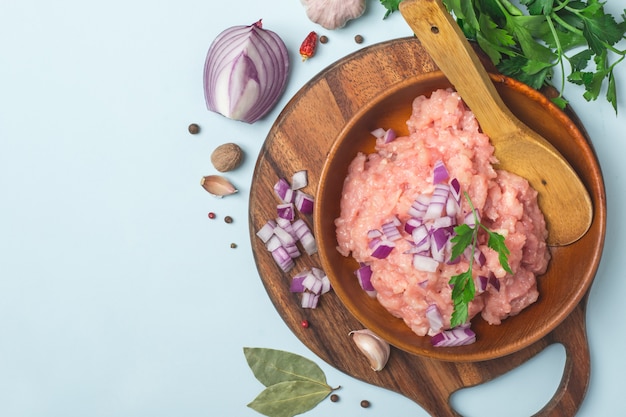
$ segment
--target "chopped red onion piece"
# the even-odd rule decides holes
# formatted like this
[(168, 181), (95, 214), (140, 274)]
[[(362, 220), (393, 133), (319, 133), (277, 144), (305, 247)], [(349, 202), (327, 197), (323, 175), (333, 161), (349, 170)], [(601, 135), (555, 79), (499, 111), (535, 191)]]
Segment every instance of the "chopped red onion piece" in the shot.
[(292, 202), (293, 196), (293, 190), (291, 190), (291, 187), (287, 180), (281, 177), (275, 184), (273, 188), (276, 194), (280, 199), (281, 201), (286, 202)]
[(476, 209), (474, 209), (467, 214), (465, 215), (464, 222), (466, 224), (470, 227), (473, 228), (477, 225), (477, 220), (480, 221), (480, 215)]
[(275, 261), (283, 272), (287, 272), (291, 270), (295, 265), (295, 263), (289, 254), (284, 247), (280, 246), (271, 252)]
[(476, 292), (480, 294), (486, 291), (489, 281), (488, 277), (483, 275), (479, 275), (477, 278)]
[(305, 288), (303, 285), (303, 282), (307, 275), (307, 272), (303, 272), (293, 277), (291, 283), (290, 288), (290, 292), (295, 293), (300, 293), (304, 292)]
[(386, 144), (391, 142), (396, 139), (397, 135), (395, 131), (393, 129), (390, 129), (386, 130), (384, 135), (383, 136), (383, 143), (385, 143)]
[(471, 344), (476, 341), (476, 334), (466, 325), (456, 327), (453, 329), (442, 331), (431, 338), (431, 342), (434, 347), (452, 347)]
[(413, 240), (416, 245), (420, 245), (426, 242), (430, 245), (430, 242), (429, 237), (430, 233), (426, 225), (423, 224), (418, 226), (412, 231), (412, 236)]
[(394, 242), (382, 239), (378, 239), (373, 249), (371, 256), (375, 257), (379, 259), (383, 259), (387, 257), (395, 247), (395, 243)]
[(448, 171), (443, 162), (443, 161), (439, 160), (434, 164), (433, 173), (433, 184), (437, 184), (442, 183), (448, 180), (449, 179), (449, 175)]
[(274, 233), (268, 240), (265, 244), (266, 245), (266, 249), (270, 252), (272, 252), (283, 245), (279, 238)]
[(379, 230), (377, 229), (372, 229), (368, 231), (367, 236), (370, 240), (371, 239), (382, 237), (383, 233)]
[(368, 243), (368, 248), (372, 249), (377, 247), (380, 243), (382, 239), (378, 237), (371, 239)]
[(446, 212), (447, 216), (456, 216), (460, 209), (460, 207), (453, 195), (454, 194), (450, 193), (446, 202)]
[(439, 265), (439, 262), (432, 258), (433, 257), (418, 254), (414, 254), (412, 262), (414, 268), (421, 271), (428, 272), (436, 272)]
[(378, 139), (383, 137), (384, 136), (386, 132), (384, 128), (378, 128), (372, 131), (371, 130), (371, 134)]
[(489, 278), (489, 284), (497, 291), (501, 290), (500, 289), (500, 280), (493, 275), (492, 274)]
[(319, 298), (319, 294), (316, 294), (306, 291), (302, 293), (302, 297), (301, 306), (304, 308), (308, 308), (313, 309), (317, 307), (318, 302)]
[(444, 325), (443, 317), (436, 304), (431, 304), (427, 307), (425, 315), (428, 320), (431, 334), (441, 331)]
[(449, 186), (446, 184), (439, 183), (441, 184), (436, 184), (427, 210), (423, 218), (429, 220), (438, 218), (442, 216), (445, 208), (449, 192)]
[(452, 195), (459, 206), (461, 203), (461, 186), (459, 181), (455, 178), (452, 178), (449, 183), (450, 187), (450, 191)]
[(442, 228), (446, 228), (455, 225), (455, 219), (449, 215), (447, 215), (436, 219), (434, 219), (432, 225), (433, 229)]
[(274, 229), (274, 234), (276, 235), (283, 245), (294, 244), (295, 244), (296, 240), (291, 234), (281, 227), (277, 225)]
[(430, 202), (430, 197), (425, 195), (419, 195), (414, 201), (408, 211), (409, 216), (419, 219), (422, 219), (426, 213)]
[(293, 221), (295, 217), (295, 212), (293, 203), (285, 203), (277, 205), (277, 214), (279, 218), (285, 219), (291, 221)]
[(294, 241), (294, 243), (290, 244), (284, 244), (283, 246), (292, 259), (293, 259), (297, 258), (301, 256), (301, 253)]
[(295, 190), (295, 204), (297, 208), (301, 213), (305, 214), (309, 214), (313, 213), (314, 197), (308, 194), (303, 192), (300, 190)]
[(279, 226), (292, 236), (295, 239), (297, 239), (293, 226), (292, 221), (280, 217), (276, 217), (275, 225)]
[(486, 261), (486, 257), (482, 251), (477, 247), (476, 249), (475, 247), (474, 258), (474, 259), (477, 265), (482, 267), (484, 265)]
[(450, 230), (446, 227), (439, 227), (441, 228), (436, 228), (432, 230), (431, 234), (431, 238), (435, 248), (438, 251), (442, 251), (444, 248), (450, 237)]
[(322, 286), (322, 284), (321, 279), (319, 279), (311, 272), (309, 272), (305, 278), (302, 283), (303, 287), (308, 290), (315, 294), (319, 294), (321, 290)]
[(423, 223), (420, 219), (413, 217), (411, 217), (405, 222), (404, 229), (406, 233), (412, 234), (413, 230), (419, 226), (423, 224)]
[(392, 221), (384, 224), (381, 226), (382, 230), (382, 232), (387, 240), (391, 241), (395, 241), (402, 238), (402, 236), (396, 224)]
[(267, 243), (267, 241), (271, 238), (273, 234), (273, 230), (277, 223), (272, 220), (268, 220), (257, 232), (256, 235), (260, 238), (263, 243)]
[(323, 270), (319, 268), (315, 267), (311, 267), (311, 272), (316, 278), (321, 279), (325, 276), (325, 274)]
[(321, 279), (322, 284), (322, 288), (321, 289), (320, 294), (324, 294), (330, 291), (332, 288), (330, 280), (327, 275), (324, 275)]
[(296, 172), (295, 172), (292, 177), (291, 188), (293, 190), (298, 190), (303, 188), (307, 186), (308, 184), (308, 175), (306, 170), (301, 170)]
[(308, 255), (312, 255), (317, 252), (317, 244), (315, 239), (310, 229), (302, 219), (298, 219), (293, 222), (293, 227), (296, 237), (301, 243), (303, 248)]
[(372, 287), (371, 281), (372, 271), (370, 266), (366, 264), (361, 264), (361, 266), (354, 272), (362, 289), (371, 297), (375, 297), (377, 292), (373, 286)]

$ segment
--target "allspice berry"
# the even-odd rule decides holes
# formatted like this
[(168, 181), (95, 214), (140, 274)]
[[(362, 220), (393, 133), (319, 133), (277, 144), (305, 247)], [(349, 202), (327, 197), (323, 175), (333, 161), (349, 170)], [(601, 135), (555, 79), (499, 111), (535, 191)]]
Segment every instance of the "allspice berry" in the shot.
[(243, 158), (243, 151), (237, 144), (231, 143), (225, 143), (216, 148), (211, 155), (211, 162), (218, 171), (225, 172), (233, 170), (241, 165)]

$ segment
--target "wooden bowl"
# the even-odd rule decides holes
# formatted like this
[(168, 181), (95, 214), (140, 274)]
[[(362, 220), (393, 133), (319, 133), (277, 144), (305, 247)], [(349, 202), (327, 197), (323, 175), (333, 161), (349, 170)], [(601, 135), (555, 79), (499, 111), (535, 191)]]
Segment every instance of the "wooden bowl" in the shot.
[(337, 242), (334, 221), (340, 214), (340, 199), (349, 164), (358, 152), (370, 153), (374, 151), (374, 141), (369, 132), (379, 127), (392, 128), (402, 135), (408, 134), (406, 122), (410, 115), (414, 97), (451, 86), (442, 73), (437, 71), (408, 78), (375, 97), (351, 118), (336, 139), (326, 159), (318, 185), (314, 215), (314, 224), (321, 263), (342, 303), (360, 322), (398, 348), (410, 353), (440, 360), (460, 362), (490, 360), (521, 350), (542, 338), (559, 325), (575, 308), (591, 285), (600, 261), (605, 233), (606, 205), (601, 171), (592, 147), (574, 121), (538, 91), (509, 78), (499, 75), (491, 76), (505, 102), (517, 117), (549, 140), (566, 158), (581, 177), (591, 196), (594, 207), (594, 218), (590, 229), (582, 239), (568, 246), (551, 248), (552, 259), (546, 273), (538, 278), (539, 300), (517, 315), (504, 320), (501, 325), (490, 325), (479, 317), (473, 318), (472, 327), (478, 336), (475, 344), (451, 348), (436, 348), (431, 345), (429, 337), (420, 337), (413, 333), (402, 320), (393, 316), (361, 289), (354, 275), (357, 264), (354, 259), (344, 257), (336, 250)]

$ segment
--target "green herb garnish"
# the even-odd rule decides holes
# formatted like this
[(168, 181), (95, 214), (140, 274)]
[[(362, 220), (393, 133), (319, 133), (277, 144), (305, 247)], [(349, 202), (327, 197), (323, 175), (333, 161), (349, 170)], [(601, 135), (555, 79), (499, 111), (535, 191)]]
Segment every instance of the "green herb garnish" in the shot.
[(455, 227), (453, 231), (457, 234), (450, 240), (453, 244), (451, 258), (455, 259), (463, 254), (468, 247), (472, 248), (469, 258), (469, 264), (468, 268), (465, 272), (451, 277), (449, 284), (453, 286), (452, 293), (452, 299), (454, 307), (451, 319), (450, 327), (453, 328), (466, 322), (468, 318), (468, 307), (470, 302), (474, 299), (475, 293), (475, 287), (472, 273), (473, 269), (474, 257), (475, 251), (478, 245), (478, 234), (481, 229), (488, 233), (488, 247), (494, 250), (498, 253), (499, 261), (506, 272), (512, 273), (511, 269), (508, 263), (508, 256), (510, 252), (506, 246), (504, 236), (490, 230), (479, 221), (476, 211), (467, 193), (464, 192), (465, 197), (469, 203), (471, 209), (474, 214), (475, 222), (475, 226), (471, 227), (467, 224), (463, 224)]
[(249, 348), (245, 347), (244, 353), (249, 366), (258, 380), (266, 387), (248, 406), (261, 414), (271, 417), (292, 417), (310, 410), (329, 395), (334, 389), (327, 384), (325, 374), (319, 366), (309, 359), (286, 351), (263, 348)]
[[(617, 43), (626, 38), (626, 8), (619, 22), (610, 14), (604, 12), (604, 3), (597, 0), (518, 0), (526, 8), (525, 12), (507, 0), (443, 0), (444, 4), (455, 16), (466, 37), (477, 42), (501, 73), (517, 79), (537, 89), (550, 83), (557, 67), (561, 74), (560, 96), (553, 100), (562, 107), (568, 102), (562, 96), (567, 81), (584, 87), (583, 97), (588, 101), (596, 100), (602, 91), (606, 91), (606, 98), (617, 112), (617, 92), (614, 69), (626, 57), (626, 51), (615, 47)], [(401, 0), (380, 0), (387, 10), (386, 16), (398, 9)], [(569, 75), (565, 68), (569, 64)]]

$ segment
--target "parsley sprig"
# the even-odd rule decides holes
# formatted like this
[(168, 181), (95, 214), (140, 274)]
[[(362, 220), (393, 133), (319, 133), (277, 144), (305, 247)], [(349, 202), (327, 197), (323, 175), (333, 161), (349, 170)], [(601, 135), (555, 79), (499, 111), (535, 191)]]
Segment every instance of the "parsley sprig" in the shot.
[[(561, 74), (560, 96), (553, 100), (562, 107), (568, 103), (563, 97), (566, 81), (584, 87), (583, 97), (588, 101), (596, 100), (604, 90), (606, 98), (617, 112), (617, 92), (614, 68), (626, 58), (626, 51), (615, 46), (626, 37), (626, 8), (621, 16), (621, 21), (617, 21), (613, 15), (604, 12), (604, 3), (599, 0), (518, 0), (525, 7), (524, 11), (508, 0), (443, 0), (444, 4), (455, 16), (467, 38), (475, 41), (502, 73), (517, 79), (537, 89), (551, 83), (556, 68)], [(387, 10), (385, 17), (398, 9), (401, 0), (380, 0)]]
[(488, 247), (492, 249), (498, 253), (499, 262), (507, 273), (512, 273), (511, 269), (508, 263), (508, 256), (510, 252), (506, 246), (504, 236), (490, 230), (479, 221), (478, 215), (468, 195), (465, 191), (464, 195), (469, 204), (473, 214), (474, 214), (475, 226), (472, 227), (465, 223), (454, 228), (455, 236), (450, 240), (453, 243), (451, 255), (452, 259), (455, 259), (463, 254), (468, 247), (472, 248), (469, 258), (469, 264), (468, 268), (465, 272), (451, 277), (449, 283), (452, 287), (452, 299), (454, 307), (451, 319), (450, 327), (453, 328), (466, 322), (468, 318), (468, 307), (470, 302), (474, 299), (475, 293), (475, 287), (472, 273), (473, 269), (475, 251), (478, 245), (478, 235), (480, 230), (484, 230), (488, 235)]

